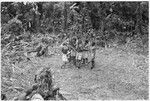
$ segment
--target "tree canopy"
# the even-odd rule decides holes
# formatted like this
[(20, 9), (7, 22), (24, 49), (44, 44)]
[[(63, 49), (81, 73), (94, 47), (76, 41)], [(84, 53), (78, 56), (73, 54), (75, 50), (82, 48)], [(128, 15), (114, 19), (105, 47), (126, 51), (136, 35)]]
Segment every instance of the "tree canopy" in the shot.
[(144, 1), (140, 2), (26, 2), (28, 3), (20, 2), (2, 2), (1, 5), (1, 19), (2, 25), (4, 24), (8, 24), (10, 20), (14, 19), (15, 18), (19, 21), (20, 21), (22, 25), (18, 26), (23, 30), (28, 31), (32, 33), (42, 33), (42, 34), (46, 33), (58, 35), (62, 37), (62, 39), (64, 35), (66, 37), (79, 36), (100, 37), (101, 39), (99, 40), (105, 40), (105, 41), (112, 38), (119, 39), (120, 39), (121, 36), (123, 39), (130, 38), (136, 36), (142, 37), (144, 35), (148, 35), (148, 25), (149, 21), (148, 12), (148, 2)]

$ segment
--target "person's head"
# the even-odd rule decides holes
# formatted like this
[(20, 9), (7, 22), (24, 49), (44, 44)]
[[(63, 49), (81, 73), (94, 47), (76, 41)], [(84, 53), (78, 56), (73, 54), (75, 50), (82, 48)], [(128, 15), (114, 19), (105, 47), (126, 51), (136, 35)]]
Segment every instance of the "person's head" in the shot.
[(91, 46), (95, 46), (97, 44), (94, 42), (92, 42)]
[(41, 68), (43, 69), (39, 70), (35, 76), (35, 84), (36, 82), (39, 86), (38, 87), (39, 92), (40, 90), (40, 94), (41, 92), (43, 96), (46, 96), (49, 91), (52, 91), (53, 85), (53, 80), (50, 68)]

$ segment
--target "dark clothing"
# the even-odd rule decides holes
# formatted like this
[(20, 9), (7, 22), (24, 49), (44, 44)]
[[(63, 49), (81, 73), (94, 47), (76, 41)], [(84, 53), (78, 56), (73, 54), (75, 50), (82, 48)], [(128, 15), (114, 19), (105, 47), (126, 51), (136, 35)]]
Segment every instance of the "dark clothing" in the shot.
[(95, 62), (93, 58), (91, 62), (92, 64), (91, 70), (92, 69), (95, 67)]

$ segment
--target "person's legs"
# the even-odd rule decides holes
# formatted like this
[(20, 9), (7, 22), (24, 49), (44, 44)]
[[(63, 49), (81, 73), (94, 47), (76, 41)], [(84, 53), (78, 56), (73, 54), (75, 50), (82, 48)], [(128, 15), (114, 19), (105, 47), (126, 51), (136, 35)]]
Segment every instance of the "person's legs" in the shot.
[(63, 66), (62, 64), (61, 68), (65, 67), (68, 61), (67, 55), (65, 54), (62, 55)]
[(91, 62), (92, 66), (91, 68), (92, 70), (95, 66), (95, 62), (93, 58)]
[(88, 58), (85, 58), (85, 64), (89, 63), (88, 62)]

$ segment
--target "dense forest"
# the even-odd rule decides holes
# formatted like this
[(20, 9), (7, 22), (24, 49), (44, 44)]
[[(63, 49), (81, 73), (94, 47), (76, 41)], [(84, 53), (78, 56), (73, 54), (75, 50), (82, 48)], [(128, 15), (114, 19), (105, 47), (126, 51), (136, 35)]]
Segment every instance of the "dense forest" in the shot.
[[(101, 43), (102, 46), (108, 45), (109, 42), (113, 42), (117, 40), (117, 44), (118, 43), (124, 44), (130, 41), (139, 37), (144, 45), (147, 40), (143, 39), (148, 35), (148, 2), (38, 2), (32, 3), (26, 2), (28, 3), (18, 2), (2, 2), (1, 6), (1, 10), (2, 38), (2, 44), (7, 45), (5, 44), (10, 43), (6, 41), (14, 39), (13, 34), (16, 37), (20, 37), (27, 33), (33, 34), (37, 33), (44, 34), (49, 34), (54, 35), (61, 38), (67, 37), (78, 36), (84, 36), (97, 39), (98, 43)], [(10, 37), (4, 37), (8, 35)]]
[[(97, 47), (106, 48), (104, 49), (111, 48), (117, 48), (121, 49), (126, 52), (137, 53), (135, 54), (147, 56), (148, 54), (148, 44), (149, 38), (148, 40), (149, 32), (148, 30), (149, 26), (149, 6), (148, 1), (128, 2), (118, 2), (1, 2), (1, 52), (2, 60), (1, 58), (2, 72), (4, 72), (1, 77), (11, 78), (12, 74), (12, 69), (5, 67), (10, 67), (14, 66), (16, 68), (21, 69), (15, 66), (23, 61), (30, 60), (25, 53), (29, 54), (38, 47), (42, 45), (41, 49), (45, 52), (47, 52), (45, 56), (48, 54), (48, 50), (47, 46), (53, 47), (59, 45), (68, 38), (71, 38), (75, 36), (83, 40), (87, 39), (90, 40), (95, 40)], [(40, 53), (38, 56), (41, 57)]]

